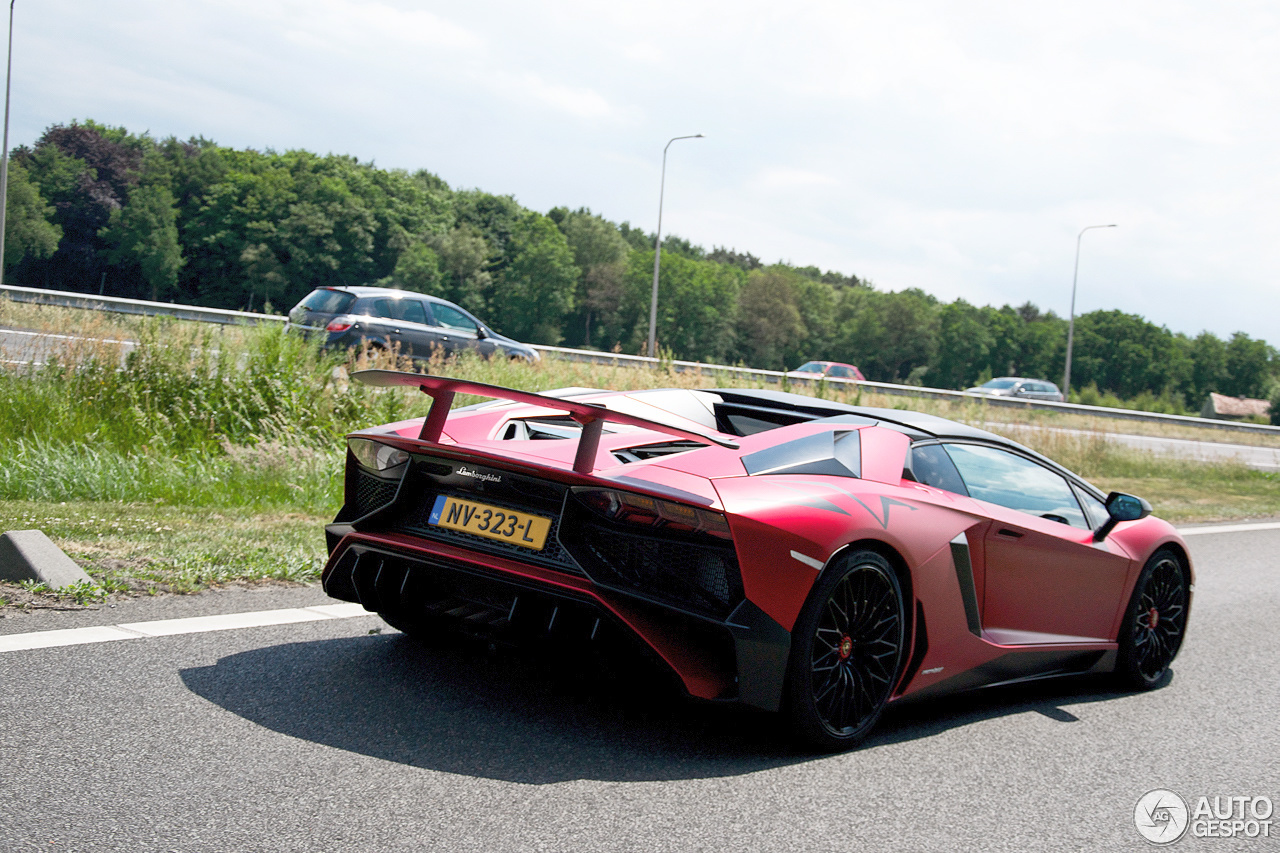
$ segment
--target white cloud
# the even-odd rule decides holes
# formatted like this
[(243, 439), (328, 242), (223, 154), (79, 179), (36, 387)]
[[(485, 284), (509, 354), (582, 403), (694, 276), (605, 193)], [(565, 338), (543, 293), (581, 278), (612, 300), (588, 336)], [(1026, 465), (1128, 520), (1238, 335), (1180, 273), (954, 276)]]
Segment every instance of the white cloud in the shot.
[(786, 4), (748, 0), (733, 4), (667, 0), (637, 5), (566, 0), (558, 3), (319, 0), (140, 0), (130, 5), (50, 0), (16, 8), (13, 141), (28, 144), (50, 123), (88, 117), (162, 135), (202, 134), (225, 144), (344, 152), (385, 165), (433, 169), (453, 184), (512, 194), (531, 207), (583, 206), (651, 230), (655, 225), (662, 145), (676, 134), (705, 132), (707, 139), (671, 150), (663, 230), (701, 242), (865, 276), (888, 289), (919, 286), (941, 297), (1066, 309), (1076, 233), (1086, 223), (1118, 221), (1115, 232), (1087, 235), (1081, 270), (1081, 306), (1134, 311), (1180, 331), (1245, 331), (1280, 344), (1280, 242), (1280, 7), (1260, 3), (1204, 4), (1181, 0), (1090, 0), (1059, 6), (998, 0), (853, 4), (840, 0)]

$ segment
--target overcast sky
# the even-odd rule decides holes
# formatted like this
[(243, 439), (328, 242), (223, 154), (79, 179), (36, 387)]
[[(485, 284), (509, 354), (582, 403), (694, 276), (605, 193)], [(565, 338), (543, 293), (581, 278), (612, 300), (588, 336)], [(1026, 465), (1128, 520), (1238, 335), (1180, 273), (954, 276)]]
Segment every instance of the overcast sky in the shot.
[(668, 161), (664, 229), (698, 243), (858, 275), (889, 291), (917, 286), (948, 302), (958, 296), (977, 304), (1032, 303), (1067, 314), (1077, 233), (1086, 225), (1119, 223), (1084, 236), (1076, 311), (1119, 308), (1182, 332), (1248, 333), (1280, 346), (1280, 4), (1256, 2), (860, 2), (485, 2), (453, 3), (388, 0), (16, 0), (10, 144), (31, 144), (49, 124), (87, 118), (160, 137), (202, 135), (223, 145), (350, 154), (383, 167), (427, 168), (453, 185), (512, 195), (529, 208), (581, 207), (652, 230), (656, 224), (662, 147), (671, 136), (703, 132), (707, 138), (674, 143)]

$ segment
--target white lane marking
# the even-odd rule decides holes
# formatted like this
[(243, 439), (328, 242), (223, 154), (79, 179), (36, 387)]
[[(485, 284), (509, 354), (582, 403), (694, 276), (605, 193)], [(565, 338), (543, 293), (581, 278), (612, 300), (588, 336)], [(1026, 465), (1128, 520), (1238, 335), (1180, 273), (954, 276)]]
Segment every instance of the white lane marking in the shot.
[(67, 646), (139, 638), (140, 634), (120, 629), (114, 626), (98, 626), (82, 628), (57, 630), (0, 636), (0, 652)]
[(131, 623), (123, 623), (118, 627), (147, 636), (163, 636), (276, 625), (321, 620), (333, 618), (301, 609), (287, 609), (206, 616)]
[(823, 562), (791, 549), (790, 556), (796, 560), (816, 570), (821, 570), (823, 567)]
[[(0, 653), (151, 637), (155, 637), (348, 618), (371, 614), (357, 603), (343, 603), (310, 607), (129, 623), (112, 626), (100, 626), (6, 635), (0, 635)], [(1248, 532), (1280, 529), (1280, 522), (1222, 525), (1178, 529), (1182, 536), (1203, 534)], [(790, 557), (817, 570), (822, 570), (823, 562), (793, 550)]]
[(1237, 524), (1230, 524), (1178, 529), (1178, 533), (1183, 536), (1206, 534), (1248, 532), (1280, 529), (1280, 522), (1271, 522), (1267, 523)]
[(129, 623), (112, 626), (100, 626), (6, 635), (0, 635), (0, 653), (6, 652), (165, 636), (348, 618), (371, 614), (358, 604), (335, 604), (301, 608), (297, 608)]
[(72, 336), (53, 333), (26, 331), (3, 329), (0, 332), (7, 335), (12, 335), (32, 337), (47, 339), (69, 340), (78, 341), (82, 340), (87, 341), (95, 341), (104, 343), (117, 344), (137, 345), (136, 341), (127, 340), (105, 339), (97, 339), (78, 336)]
[(317, 613), (334, 618), (348, 618), (363, 615), (372, 615), (359, 603), (340, 603), (308, 607), (303, 610)]

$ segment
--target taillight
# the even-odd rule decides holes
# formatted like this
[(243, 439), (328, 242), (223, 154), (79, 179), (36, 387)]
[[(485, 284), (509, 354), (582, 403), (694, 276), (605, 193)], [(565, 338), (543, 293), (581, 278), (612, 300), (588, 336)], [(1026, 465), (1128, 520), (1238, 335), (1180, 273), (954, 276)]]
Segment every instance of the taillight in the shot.
[(353, 321), (347, 318), (335, 318), (329, 322), (326, 327), (326, 331), (332, 333), (338, 333), (345, 332), (353, 326)]
[(347, 445), (356, 459), (365, 469), (380, 476), (387, 476), (397, 474), (404, 464), (409, 461), (409, 454), (397, 448), (364, 438), (350, 438)]
[(715, 511), (628, 492), (600, 489), (581, 489), (574, 492), (577, 499), (590, 509), (609, 520), (638, 526), (688, 532), (704, 533), (723, 539), (732, 539), (729, 526), (723, 514)]

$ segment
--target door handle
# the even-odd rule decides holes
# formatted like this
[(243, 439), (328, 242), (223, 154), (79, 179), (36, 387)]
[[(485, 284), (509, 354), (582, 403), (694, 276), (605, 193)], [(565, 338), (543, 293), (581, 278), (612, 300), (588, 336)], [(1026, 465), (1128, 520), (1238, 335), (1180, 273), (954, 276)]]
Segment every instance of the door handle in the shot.
[(1008, 529), (1000, 529), (997, 535), (1008, 538), (1019, 539), (1021, 538), (1026, 534)]

